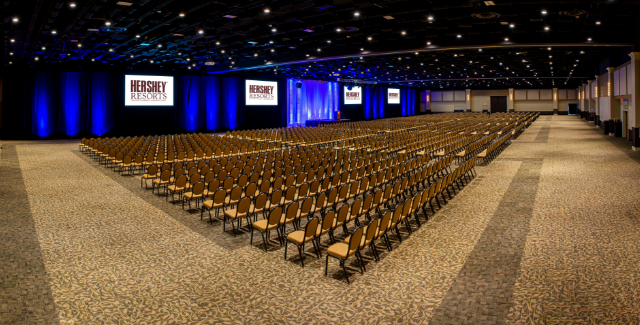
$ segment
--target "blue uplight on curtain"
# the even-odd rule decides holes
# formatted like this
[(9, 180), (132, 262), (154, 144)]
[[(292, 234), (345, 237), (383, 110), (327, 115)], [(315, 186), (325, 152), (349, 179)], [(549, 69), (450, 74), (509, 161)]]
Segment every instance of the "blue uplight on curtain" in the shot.
[(224, 127), (231, 130), (236, 129), (239, 124), (238, 112), (241, 104), (239, 96), (242, 90), (242, 80), (237, 78), (226, 77), (222, 79), (222, 92), (221, 96), (222, 116), (222, 123)]
[(61, 74), (63, 80), (62, 84), (64, 88), (61, 93), (62, 97), (62, 106), (64, 126), (64, 131), (67, 136), (76, 136), (80, 131), (80, 119), (82, 99), (82, 89), (85, 79), (84, 73), (78, 72), (65, 72)]
[(114, 92), (113, 91), (113, 75), (109, 73), (93, 73), (91, 79), (92, 84), (91, 91), (91, 124), (90, 132), (99, 136), (111, 131), (112, 125), (109, 114), (113, 109)]
[(335, 111), (339, 110), (339, 98), (340, 94), (337, 82), (333, 82), (309, 80), (301, 80), (302, 86), (299, 88), (295, 87), (296, 80), (292, 79), (287, 79), (287, 126), (298, 125), (304, 125), (307, 120), (328, 119), (333, 119), (335, 115)]
[(52, 112), (55, 104), (50, 93), (49, 82), (49, 75), (45, 72), (37, 72), (34, 77), (34, 103), (33, 110), (32, 129), (38, 137), (45, 137), (50, 135), (54, 129)]
[(364, 115), (365, 119), (378, 119), (384, 117), (384, 109), (386, 101), (387, 91), (387, 87), (365, 87), (364, 90), (364, 102), (363, 102), (365, 113)]
[(408, 89), (402, 88), (401, 90), (401, 94), (402, 116), (410, 116), (415, 115), (415, 107), (416, 101), (415, 103), (416, 96), (415, 89)]
[(183, 123), (182, 127), (189, 132), (194, 132), (197, 127), (198, 109), (201, 103), (198, 95), (200, 90), (199, 87), (200, 76), (191, 76), (187, 75), (179, 77), (182, 84), (182, 100), (183, 112), (182, 121)]
[(216, 130), (220, 125), (220, 116), (219, 112), (220, 106), (220, 96), (219, 77), (206, 76), (205, 79), (205, 107), (206, 125), (206, 129), (210, 131)]

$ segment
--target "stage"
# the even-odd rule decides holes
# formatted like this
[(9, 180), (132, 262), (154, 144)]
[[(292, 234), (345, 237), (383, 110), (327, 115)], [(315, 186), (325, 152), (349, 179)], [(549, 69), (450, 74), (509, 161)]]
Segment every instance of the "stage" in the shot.
[(351, 120), (347, 119), (333, 120), (324, 119), (322, 120), (307, 120), (304, 124), (308, 127), (312, 126), (314, 127), (320, 124), (332, 124), (345, 122), (349, 122)]

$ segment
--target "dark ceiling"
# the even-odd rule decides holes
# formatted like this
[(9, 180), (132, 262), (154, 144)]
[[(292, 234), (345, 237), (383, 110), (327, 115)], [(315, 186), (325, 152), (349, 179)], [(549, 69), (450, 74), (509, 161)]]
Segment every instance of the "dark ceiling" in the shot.
[(399, 82), (407, 85), (444, 88), (517, 86), (522, 87), (574, 87), (595, 75), (604, 60), (612, 66), (622, 63), (633, 45), (638, 45), (638, 12), (640, 0), (551, 1), (477, 1), (473, 0), (395, 1), (372, 0), (258, 1), (91, 0), (87, 1), (5, 0), (3, 4), (4, 65), (21, 66), (97, 69), (168, 70), (250, 76), (309, 78), (323, 79), (352, 78), (380, 82)]

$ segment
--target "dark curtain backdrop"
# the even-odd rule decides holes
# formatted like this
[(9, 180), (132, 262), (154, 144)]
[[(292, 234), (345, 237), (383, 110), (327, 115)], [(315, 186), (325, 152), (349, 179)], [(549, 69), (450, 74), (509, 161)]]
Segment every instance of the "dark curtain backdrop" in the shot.
[[(88, 136), (97, 136), (142, 135), (193, 132), (209, 132), (243, 128), (245, 111), (244, 98), (244, 79), (212, 76), (194, 76), (184, 75), (174, 76), (174, 106), (163, 107), (149, 106), (124, 106), (124, 75), (120, 73), (74, 72), (57, 72), (40, 71), (28, 73), (16, 80), (17, 85), (7, 85), (3, 90), (11, 92), (12, 96), (5, 96), (12, 107), (23, 108), (4, 115), (5, 123), (3, 130), (3, 139), (62, 138)], [(280, 107), (272, 107), (269, 113), (279, 125), (280, 117)]]
[[(289, 117), (288, 97), (292, 95), (288, 90), (287, 79), (270, 79), (278, 82), (278, 106), (246, 106), (244, 97), (245, 89), (245, 79), (228, 77), (179, 75), (174, 76), (174, 106), (162, 107), (124, 106), (124, 73), (74, 72), (55, 72), (39, 71), (20, 74), (3, 83), (4, 103), (2, 137), (8, 139), (64, 138), (90, 136), (128, 136), (196, 132), (207, 132), (231, 130), (286, 127)], [(416, 115), (417, 91), (410, 89), (401, 89), (401, 104), (391, 105), (387, 104), (387, 87), (363, 87), (363, 105), (343, 105), (343, 86), (332, 87), (332, 105), (336, 102), (344, 117), (353, 121), (389, 117)]]

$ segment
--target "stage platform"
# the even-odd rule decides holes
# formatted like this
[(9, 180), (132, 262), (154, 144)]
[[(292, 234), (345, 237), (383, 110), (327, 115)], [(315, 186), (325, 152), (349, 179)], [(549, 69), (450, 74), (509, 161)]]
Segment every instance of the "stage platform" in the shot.
[(333, 120), (323, 119), (325, 120), (308, 120), (304, 123), (307, 127), (311, 126), (315, 126), (314, 127), (320, 124), (332, 124), (345, 122), (349, 122), (351, 120), (347, 119)]

